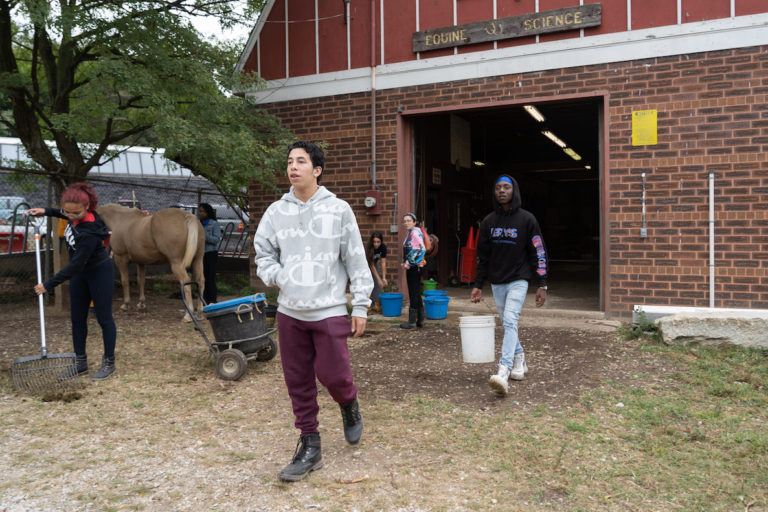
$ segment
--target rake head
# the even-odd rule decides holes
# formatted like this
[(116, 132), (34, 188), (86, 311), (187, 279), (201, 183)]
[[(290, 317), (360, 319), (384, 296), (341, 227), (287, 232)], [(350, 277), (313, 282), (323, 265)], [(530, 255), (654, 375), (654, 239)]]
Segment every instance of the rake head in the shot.
[(32, 356), (17, 358), (12, 361), (12, 373), (14, 385), (17, 391), (38, 394), (56, 390), (70, 389), (77, 384), (77, 376), (74, 353), (63, 353)]

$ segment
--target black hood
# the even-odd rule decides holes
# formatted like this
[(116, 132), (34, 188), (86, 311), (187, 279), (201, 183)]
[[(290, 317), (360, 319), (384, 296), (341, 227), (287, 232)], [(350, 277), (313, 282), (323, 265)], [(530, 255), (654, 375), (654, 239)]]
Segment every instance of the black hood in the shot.
[(82, 222), (73, 227), (79, 235), (87, 234), (95, 237), (101, 240), (105, 240), (110, 234), (110, 230), (101, 217), (94, 211), (91, 212), (94, 214), (94, 222)]
[[(492, 188), (492, 203), (495, 212), (508, 215), (514, 213), (520, 209), (522, 203), (520, 189), (516, 180), (512, 176), (505, 174), (500, 175), (494, 180)], [(507, 177), (512, 181), (513, 187), (513, 196), (510, 205), (510, 209), (505, 212), (502, 206), (498, 202), (495, 197), (495, 185), (501, 177)]]

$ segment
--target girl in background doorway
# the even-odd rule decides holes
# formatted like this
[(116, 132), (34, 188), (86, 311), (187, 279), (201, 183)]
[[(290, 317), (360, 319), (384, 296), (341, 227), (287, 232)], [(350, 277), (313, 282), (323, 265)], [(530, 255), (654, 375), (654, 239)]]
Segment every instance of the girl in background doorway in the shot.
[(374, 281), (374, 288), (371, 294), (372, 306), (373, 311), (379, 313), (381, 312), (380, 294), (388, 284), (386, 276), (386, 258), (388, 253), (386, 244), (383, 241), (383, 236), (381, 232), (375, 231), (370, 236), (366, 249), (366, 255)]
[(400, 324), (400, 328), (409, 329), (415, 327), (423, 327), (425, 316), (424, 306), (421, 295), (421, 280), (422, 268), (425, 264), (424, 257), (426, 251), (422, 232), (418, 225), (418, 221), (416, 215), (409, 212), (403, 216), (403, 226), (407, 229), (407, 234), (403, 244), (403, 262), (401, 266), (405, 269), (409, 298), (409, 316), (407, 321)]

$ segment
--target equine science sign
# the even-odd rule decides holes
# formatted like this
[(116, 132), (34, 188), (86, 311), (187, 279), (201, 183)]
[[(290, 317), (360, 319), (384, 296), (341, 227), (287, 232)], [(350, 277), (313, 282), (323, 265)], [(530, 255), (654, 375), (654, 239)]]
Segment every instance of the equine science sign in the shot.
[(467, 45), (562, 31), (573, 30), (601, 25), (601, 3), (594, 3), (581, 6), (553, 10), (480, 22), (476, 22), (448, 27), (420, 31), (413, 34), (413, 52), (419, 52)]

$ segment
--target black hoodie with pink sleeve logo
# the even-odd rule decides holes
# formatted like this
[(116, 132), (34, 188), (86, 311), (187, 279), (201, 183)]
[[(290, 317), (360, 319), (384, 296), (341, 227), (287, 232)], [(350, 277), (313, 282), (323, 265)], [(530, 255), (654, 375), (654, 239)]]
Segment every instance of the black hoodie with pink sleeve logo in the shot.
[(482, 288), (486, 280), (493, 284), (504, 284), (523, 279), (531, 281), (535, 276), (540, 287), (545, 286), (548, 273), (548, 259), (546, 249), (539, 225), (533, 214), (521, 208), (522, 201), (519, 187), (515, 179), (507, 175), (501, 175), (509, 178), (513, 185), (513, 194), (509, 210), (505, 211), (493, 195), (494, 211), (486, 216), (480, 224), (477, 247), (478, 263), (474, 287)]

